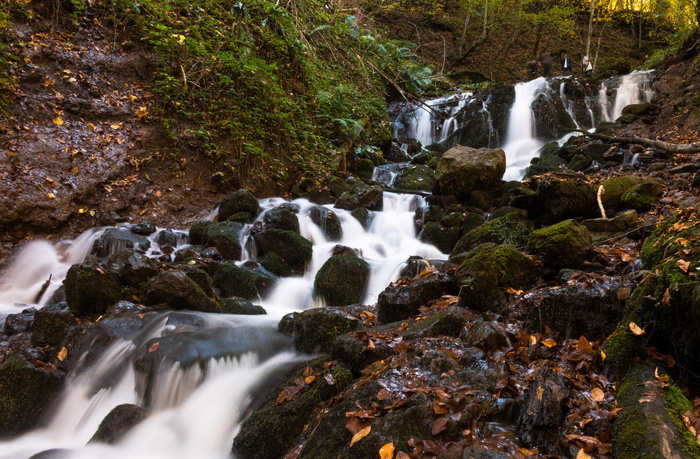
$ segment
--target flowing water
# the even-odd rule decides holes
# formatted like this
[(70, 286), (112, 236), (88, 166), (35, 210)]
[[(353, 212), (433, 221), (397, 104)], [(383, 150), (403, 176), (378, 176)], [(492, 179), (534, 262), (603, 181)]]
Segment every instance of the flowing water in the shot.
[[(219, 351), (226, 356), (213, 357), (201, 365), (187, 366), (179, 362), (163, 364), (151, 378), (150, 393), (146, 398), (143, 380), (132, 364), (139, 348), (150, 339), (162, 337), (176, 332), (170, 322), (170, 313), (157, 314), (139, 333), (114, 343), (93, 366), (81, 365), (69, 376), (66, 388), (47, 426), (10, 441), (0, 442), (0, 459), (20, 459), (48, 449), (67, 449), (66, 458), (227, 458), (238, 426), (251, 403), (269, 378), (294, 362), (307, 358), (294, 350), (290, 341), (282, 338), (275, 329), (283, 314), (323, 305), (313, 294), (313, 279), (336, 245), (341, 244), (357, 250), (370, 265), (372, 274), (365, 296), (365, 304), (375, 303), (378, 295), (389, 283), (397, 279), (409, 256), (418, 255), (430, 260), (444, 260), (447, 256), (434, 247), (417, 241), (413, 221), (415, 208), (427, 205), (421, 197), (385, 193), (383, 212), (372, 212), (370, 228), (366, 229), (345, 210), (332, 209), (341, 221), (343, 233), (341, 241), (328, 241), (320, 228), (311, 221), (308, 211), (313, 204), (303, 199), (293, 201), (299, 208), (300, 233), (314, 244), (313, 259), (303, 277), (280, 279), (275, 289), (259, 302), (269, 314), (261, 316), (244, 316), (198, 313), (195, 317), (204, 318), (196, 334), (214, 343), (222, 333), (240, 335), (249, 348)], [(56, 246), (44, 241), (33, 241), (24, 246), (4, 275), (0, 290), (0, 320), (10, 313), (17, 313), (30, 305), (50, 275), (52, 285), (59, 286), (71, 264), (80, 262), (89, 252), (94, 241), (105, 229), (99, 228), (87, 232), (74, 241)], [(95, 432), (100, 422), (114, 407), (125, 403), (147, 405), (152, 413), (117, 445), (86, 444)], [(261, 200), (262, 209), (270, 209), (286, 201), (279, 198)]]
[[(276, 331), (277, 323), (284, 314), (324, 305), (313, 294), (314, 277), (338, 243), (355, 249), (371, 266), (371, 277), (363, 303), (372, 305), (381, 291), (398, 278), (409, 257), (416, 255), (429, 260), (445, 260), (447, 256), (434, 247), (417, 240), (413, 221), (415, 208), (427, 205), (421, 197), (385, 193), (383, 212), (371, 212), (371, 222), (367, 230), (346, 211), (334, 209), (342, 225), (343, 235), (341, 241), (328, 241), (322, 228), (312, 222), (308, 212), (313, 204), (305, 200), (296, 200), (301, 234), (314, 244), (313, 259), (302, 277), (279, 279), (273, 291), (258, 301), (269, 314), (261, 316), (241, 316), (218, 314), (195, 314), (199, 323), (196, 334), (202, 341), (225, 342), (216, 340), (233, 334), (235, 345), (195, 365), (179, 362), (161, 363), (148, 386), (133, 364), (139, 350), (151, 339), (187, 332), (172, 325), (170, 312), (157, 314), (136, 335), (124, 337), (107, 349), (94, 365), (80, 364), (71, 374), (51, 418), (45, 426), (20, 437), (0, 442), (0, 459), (21, 459), (49, 449), (65, 449), (60, 457), (81, 458), (228, 458), (233, 437), (252, 403), (269, 384), (270, 378), (293, 363), (309, 357), (297, 353), (290, 342)], [(0, 279), (0, 320), (26, 308), (44, 306), (62, 282), (70, 266), (83, 260), (105, 228), (94, 228), (72, 241), (56, 244), (35, 240), (24, 245)], [(534, 99), (550, 87), (544, 77), (515, 86), (516, 98), (510, 112), (505, 145), (508, 164), (505, 179), (518, 179), (544, 141), (536, 136), (531, 105)], [(457, 126), (459, 113), (472, 99), (469, 93), (426, 102), (434, 111), (423, 108), (406, 110), (401, 122), (395, 123), (395, 134), (402, 130), (426, 145), (446, 138)], [(101, 421), (114, 407), (124, 403), (148, 406), (151, 414), (116, 445), (87, 444)], [(652, 94), (647, 73), (623, 77), (617, 90), (606, 89), (600, 99), (606, 119), (620, 115), (623, 105), (650, 100)], [(278, 198), (260, 201), (265, 210), (286, 202)], [(247, 251), (241, 262), (256, 257), (253, 251)], [(607, 96), (612, 90), (615, 94), (612, 103)], [(244, 233), (243, 247), (250, 246)]]

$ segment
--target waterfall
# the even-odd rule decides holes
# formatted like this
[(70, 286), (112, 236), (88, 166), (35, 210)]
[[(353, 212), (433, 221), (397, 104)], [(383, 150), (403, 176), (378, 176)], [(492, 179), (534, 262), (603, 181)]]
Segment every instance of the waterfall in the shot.
[[(598, 102), (602, 116), (604, 121), (614, 121), (621, 116), (623, 109), (629, 105), (649, 102), (653, 99), (654, 93), (651, 77), (652, 71), (637, 71), (621, 77), (616, 88), (613, 86), (617, 79), (611, 79), (601, 84), (599, 91)], [(607, 94), (614, 90), (614, 98), (611, 102)]]
[(534, 116), (531, 106), (536, 97), (549, 88), (549, 83), (545, 78), (541, 77), (528, 82), (515, 84), (515, 99), (509, 114), (508, 126), (505, 145), (501, 148), (505, 151), (507, 168), (503, 180), (519, 180), (523, 175), (524, 171), (529, 165), (531, 159), (537, 156), (543, 143), (535, 137)]

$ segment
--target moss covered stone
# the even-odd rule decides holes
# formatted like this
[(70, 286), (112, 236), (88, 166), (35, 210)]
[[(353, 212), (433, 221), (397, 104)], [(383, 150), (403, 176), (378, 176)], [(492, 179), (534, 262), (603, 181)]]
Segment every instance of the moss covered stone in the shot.
[(283, 317), (279, 324), (279, 331), (294, 338), (295, 344), (299, 350), (309, 353), (330, 353), (333, 349), (335, 338), (358, 328), (360, 324), (359, 320), (337, 309), (331, 308), (314, 308), (302, 312), (289, 314)]
[(459, 237), (460, 231), (460, 227), (443, 227), (439, 222), (426, 222), (418, 236), (419, 240), (437, 247), (442, 253), (449, 253), (453, 248)]
[(83, 317), (104, 314), (109, 307), (121, 299), (121, 287), (117, 274), (102, 269), (89, 263), (74, 265), (69, 269), (63, 284), (65, 289), (66, 301), (72, 313), (79, 317)]
[(239, 266), (234, 263), (222, 263), (216, 270), (213, 277), (213, 281), (215, 286), (220, 289), (223, 295), (229, 297), (241, 297), (250, 300), (255, 299), (270, 289), (274, 282), (271, 277), (260, 272), (257, 272), (244, 266)]
[(268, 229), (255, 234), (254, 238), (259, 255), (264, 255), (270, 253), (274, 253), (278, 255), (280, 260), (285, 268), (285, 275), (302, 275), (307, 265), (311, 260), (313, 248), (312, 243), (300, 235), (292, 231), (288, 231), (277, 229)]
[(223, 222), (233, 215), (240, 212), (245, 212), (254, 217), (258, 215), (260, 208), (258, 201), (252, 193), (252, 192), (246, 189), (240, 189), (226, 196), (221, 202), (219, 206), (219, 221)]
[(461, 285), (460, 296), (464, 305), (470, 308), (480, 310), (488, 310), (503, 299), (503, 288), (523, 288), (535, 280), (537, 276), (537, 271), (534, 263), (531, 259), (515, 249), (505, 246), (492, 243), (485, 243), (476, 247), (467, 253), (457, 272), (457, 279)]
[(585, 227), (572, 220), (565, 221), (543, 228), (532, 233), (528, 248), (531, 252), (542, 257), (547, 265), (555, 268), (574, 267), (578, 266), (593, 256), (594, 250), (590, 233)]
[(143, 300), (146, 305), (153, 305), (164, 304), (173, 309), (185, 309), (204, 312), (220, 312), (220, 308), (203, 292), (201, 288), (184, 273), (180, 271), (168, 271), (160, 274), (147, 283), (144, 287), (144, 291)]
[(396, 178), (394, 184), (395, 187), (402, 190), (413, 191), (431, 191), (435, 183), (435, 171), (426, 165), (412, 165), (402, 169)]
[[(635, 186), (643, 183), (645, 179), (640, 177), (629, 175), (625, 175), (627, 176), (615, 177), (606, 180), (601, 183), (604, 189), (604, 192), (601, 198), (606, 211), (612, 215), (619, 209), (621, 199), (623, 194)], [(596, 186), (596, 193), (598, 188)]]
[(661, 195), (663, 191), (663, 185), (656, 182), (644, 182), (633, 187), (626, 191), (620, 198), (620, 203), (622, 207), (641, 211), (646, 211), (650, 209), (652, 205)]
[(470, 231), (459, 239), (452, 250), (451, 255), (467, 252), (480, 244), (488, 242), (509, 246), (513, 248), (526, 245), (533, 230), (533, 222), (519, 212), (511, 212), (489, 221)]
[(338, 255), (329, 258), (319, 270), (315, 278), (314, 285), (315, 294), (324, 299), (327, 305), (342, 306), (361, 302), (364, 295), (370, 274), (370, 266), (366, 261), (353, 255)]

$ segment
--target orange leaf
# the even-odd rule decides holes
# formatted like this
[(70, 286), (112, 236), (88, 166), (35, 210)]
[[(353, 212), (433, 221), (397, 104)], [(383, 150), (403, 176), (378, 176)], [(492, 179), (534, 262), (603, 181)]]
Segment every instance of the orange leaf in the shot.
[(432, 431), (432, 435), (436, 435), (443, 431), (447, 428), (447, 424), (449, 420), (448, 418), (444, 417), (440, 418), (437, 418), (433, 423), (431, 433)]
[(690, 262), (685, 260), (680, 259), (676, 261), (682, 271), (685, 273), (687, 273), (690, 265)]
[(314, 381), (316, 377), (313, 375), (312, 375), (305, 378), (304, 381), (306, 384), (310, 384)]
[(617, 296), (618, 300), (625, 300), (629, 298), (631, 293), (631, 289), (628, 287), (620, 287), (617, 292)]
[(377, 397), (377, 399), (381, 401), (388, 399), (391, 395), (391, 392), (384, 389), (382, 389), (378, 392)]
[(58, 354), (57, 357), (59, 361), (63, 361), (67, 355), (68, 353), (68, 351), (66, 347), (62, 347), (62, 348)]
[(593, 400), (597, 402), (601, 402), (605, 400), (605, 395), (603, 391), (599, 388), (595, 388), (591, 390), (591, 396)]
[(591, 459), (591, 455), (590, 457), (583, 449), (580, 449), (577, 454), (575, 459)]
[(158, 349), (159, 345), (159, 342), (155, 342), (149, 347), (148, 351), (150, 352), (154, 352)]
[(557, 345), (556, 341), (553, 339), (550, 338), (542, 341), (541, 342), (542, 344), (549, 348), (550, 348)]
[(60, 126), (64, 124), (63, 120), (59, 117), (57, 117), (53, 119), (53, 123), (59, 126)]
[(667, 288), (664, 294), (662, 299), (662, 303), (667, 304), (665, 305), (670, 305), (671, 301), (670, 300), (670, 290)]
[(364, 428), (358, 432), (354, 435), (353, 436), (351, 441), (350, 446), (352, 446), (360, 440), (369, 434), (371, 430), (371, 425), (368, 425), (368, 426)]
[(387, 443), (380, 448), (379, 453), (380, 459), (393, 459), (394, 455), (395, 448), (393, 444), (394, 443)]
[(308, 366), (304, 369), (304, 371), (302, 375), (305, 378), (309, 376), (313, 375), (314, 372), (312, 368)]
[(644, 335), (645, 333), (646, 332), (635, 323), (631, 321), (630, 320), (629, 327), (633, 334), (638, 335), (636, 336)]

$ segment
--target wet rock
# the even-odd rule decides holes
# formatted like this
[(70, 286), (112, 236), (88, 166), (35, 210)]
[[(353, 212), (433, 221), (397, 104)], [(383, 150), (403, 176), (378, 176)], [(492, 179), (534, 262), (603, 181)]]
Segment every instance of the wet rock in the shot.
[(560, 170), (565, 163), (558, 154), (561, 148), (557, 142), (550, 142), (541, 147), (538, 157), (532, 159), (530, 165), (525, 174), (525, 179), (530, 177)]
[(531, 106), (534, 114), (535, 130), (539, 138), (550, 139), (559, 138), (568, 133), (576, 129), (576, 125), (564, 106), (558, 93), (551, 91), (546, 91), (537, 95)]
[[(624, 193), (626, 192), (635, 186), (643, 183), (646, 179), (636, 176), (624, 176), (607, 179), (601, 183), (604, 189), (601, 199), (605, 209), (608, 214), (613, 215), (617, 211), (620, 206), (620, 201)], [(596, 186), (596, 192), (599, 190)]]
[(330, 354), (335, 344), (336, 337), (357, 329), (360, 325), (360, 321), (340, 309), (332, 308), (315, 308), (301, 312), (288, 314), (283, 317), (279, 324), (279, 331), (293, 338), (297, 349), (310, 354), (319, 353), (326, 353)]
[(313, 246), (311, 242), (294, 232), (275, 229), (264, 230), (254, 235), (254, 239), (259, 255), (263, 256), (270, 253), (276, 254), (279, 258), (285, 273), (274, 272), (281, 275), (302, 275), (305, 270), (307, 264), (311, 261)]
[(637, 227), (639, 223), (639, 216), (635, 210), (629, 210), (620, 214), (613, 218), (606, 218), (590, 219), (582, 221), (581, 224), (587, 228), (590, 232), (623, 232)]
[(450, 194), (463, 197), (467, 197), (472, 190), (486, 190), (499, 184), (502, 177), (505, 172), (505, 153), (499, 149), (475, 149), (459, 145), (447, 151), (440, 160), (436, 169), (435, 177), (440, 194)]
[(240, 243), (240, 234), (243, 228), (241, 223), (225, 221), (211, 224), (206, 227), (205, 239), (204, 244), (215, 247), (223, 259), (230, 260), (238, 260), (241, 258), (242, 250)]
[(197, 221), (192, 224), (188, 232), (189, 238), (192, 244), (201, 245), (206, 244), (207, 240), (207, 231), (210, 226), (215, 224), (215, 222), (209, 221)]
[(43, 344), (54, 346), (64, 343), (67, 339), (71, 331), (71, 327), (77, 323), (75, 318), (64, 302), (57, 304), (46, 306), (37, 311), (34, 317), (33, 331), (31, 340), (34, 345)]
[(372, 187), (361, 188), (346, 192), (340, 196), (334, 205), (336, 208), (348, 210), (354, 210), (358, 208), (364, 208), (371, 211), (381, 211), (383, 208), (383, 190), (377, 186), (370, 186)]
[(140, 406), (132, 404), (121, 404), (112, 409), (106, 417), (102, 421), (90, 441), (99, 443), (114, 444), (118, 442), (136, 425), (142, 421), (147, 417), (148, 412)]
[(164, 304), (173, 309), (186, 309), (194, 311), (209, 312), (220, 312), (220, 310), (214, 302), (203, 292), (201, 288), (182, 271), (168, 271), (160, 274), (151, 280), (145, 285), (143, 300), (145, 305), (153, 305)]
[(263, 328), (241, 326), (232, 328), (226, 327), (205, 329), (175, 333), (152, 339), (142, 345), (137, 351), (133, 361), (135, 371), (138, 373), (137, 382), (137, 393), (142, 396), (146, 407), (158, 407), (165, 402), (165, 406), (170, 406), (171, 400), (164, 400), (158, 397), (169, 396), (155, 390), (159, 385), (160, 378), (170, 378), (169, 373), (196, 367), (204, 371), (213, 360), (239, 358), (245, 354), (252, 353), (262, 361), (285, 349), (291, 348), (291, 340), (278, 332)]
[(583, 171), (590, 167), (592, 163), (592, 159), (588, 157), (583, 155), (578, 154), (573, 156), (571, 160), (568, 164), (568, 169), (574, 171)]
[(502, 216), (491, 220), (463, 235), (457, 242), (451, 253), (454, 256), (460, 253), (464, 253), (483, 243), (489, 242), (504, 245), (511, 247), (518, 247), (526, 245), (533, 230), (534, 224), (525, 216), (519, 212), (511, 212)]
[(128, 249), (132, 249), (145, 252), (149, 249), (151, 242), (143, 236), (135, 234), (125, 228), (109, 228), (93, 243), (92, 254), (98, 257), (103, 258), (107, 257), (121, 250)]
[(36, 311), (36, 308), (26, 308), (21, 313), (9, 314), (5, 318), (3, 330), (7, 335), (10, 335), (29, 331), (32, 327)]
[(555, 330), (559, 339), (577, 339), (583, 335), (592, 342), (608, 336), (614, 331), (622, 316), (625, 303), (618, 298), (618, 292), (625, 288), (629, 295), (633, 285), (612, 280), (608, 282), (592, 285), (586, 288), (571, 286), (565, 286), (557, 290), (543, 289), (539, 290), (529, 295), (526, 301), (525, 324), (530, 330), (544, 332), (547, 328)]
[(199, 286), (206, 295), (211, 296), (212, 294), (213, 281), (209, 274), (202, 269), (195, 266), (187, 265), (180, 265), (177, 269), (183, 272), (192, 280)]
[(240, 189), (226, 196), (221, 202), (219, 206), (219, 211), (218, 218), (220, 222), (226, 221), (228, 218), (237, 213), (244, 212), (249, 214), (254, 218), (259, 214), (260, 208), (258, 201), (253, 194), (253, 193), (246, 189)]
[(664, 188), (662, 184), (654, 182), (644, 182), (633, 187), (628, 190), (621, 196), (620, 201), (621, 206), (625, 208), (632, 209), (644, 212), (649, 210), (654, 202), (662, 195)]
[(567, 397), (568, 393), (562, 373), (542, 365), (538, 371), (534, 381), (526, 395), (517, 425), (518, 432), (525, 444), (534, 447), (539, 447), (550, 454), (558, 454), (561, 448), (559, 431), (564, 419), (563, 401)]
[(468, 324), (461, 332), (459, 336), (462, 341), (468, 346), (473, 346), (478, 348), (485, 352), (489, 353), (506, 347), (510, 347), (510, 340), (506, 333), (489, 323), (481, 321), (475, 321)]
[(155, 232), (156, 230), (156, 223), (148, 221), (143, 221), (132, 226), (131, 231), (136, 234), (147, 236)]
[(424, 320), (410, 324), (403, 334), (404, 339), (411, 340), (428, 337), (439, 337), (444, 336), (455, 337), (459, 337), (467, 323), (468, 319), (463, 310), (459, 310), (455, 308), (449, 308)]
[(390, 346), (383, 342), (378, 343), (370, 348), (367, 344), (367, 341), (354, 337), (352, 333), (348, 333), (336, 337), (333, 343), (333, 347), (331, 351), (332, 358), (339, 360), (348, 366), (351, 371), (356, 374), (360, 374), (362, 370), (372, 363), (389, 358), (396, 352)]
[(401, 190), (412, 191), (423, 191), (428, 192), (433, 189), (435, 181), (435, 171), (431, 168), (425, 165), (414, 165), (402, 169), (394, 181), (394, 187)]
[(100, 268), (88, 263), (71, 266), (63, 282), (67, 303), (72, 313), (79, 317), (95, 316), (104, 314), (109, 307), (121, 299), (121, 286), (117, 274)]
[(179, 237), (178, 233), (170, 229), (166, 229), (159, 231), (155, 238), (155, 241), (161, 248), (165, 246), (177, 247), (180, 238)]
[(476, 247), (466, 254), (458, 269), (456, 277), (461, 286), (459, 295), (465, 307), (483, 311), (489, 309), (501, 303), (504, 298), (503, 288), (524, 288), (535, 280), (537, 276), (537, 270), (532, 260), (520, 252), (512, 248), (492, 243), (485, 243)]
[(388, 323), (405, 319), (418, 312), (419, 308), (430, 301), (439, 298), (443, 295), (455, 294), (457, 290), (457, 283), (453, 277), (445, 273), (433, 272), (425, 276), (418, 276), (409, 283), (405, 285), (392, 284), (379, 294), (377, 306), (378, 323)]
[(19, 435), (33, 428), (44, 419), (53, 403), (63, 387), (64, 375), (51, 365), (40, 365), (19, 353), (13, 353), (6, 357), (0, 368), (0, 413), (0, 438), (6, 438)]
[(254, 305), (247, 299), (239, 297), (224, 298), (220, 303), (222, 313), (229, 314), (253, 315), (268, 314), (263, 307), (258, 305)]
[(342, 306), (361, 302), (364, 295), (370, 274), (370, 266), (366, 261), (356, 256), (344, 254), (330, 257), (319, 270), (314, 281), (314, 290), (316, 295), (324, 299), (325, 303), (332, 306)]
[(526, 209), (529, 215), (536, 219), (539, 223), (546, 224), (555, 223), (568, 218), (593, 218), (600, 215), (596, 197), (597, 188), (579, 180), (561, 180), (555, 177), (540, 176), (532, 178), (523, 190), (524, 196), (512, 204)]
[(423, 242), (430, 244), (434, 246), (444, 253), (449, 253), (453, 248), (459, 238), (460, 228), (445, 228), (439, 223), (430, 221), (424, 224), (421, 231), (418, 235), (418, 239)]
[(139, 287), (150, 279), (158, 274), (159, 270), (157, 262), (142, 253), (131, 250), (122, 250), (111, 256), (108, 261), (109, 265), (116, 270), (122, 283), (129, 286)]
[(213, 282), (216, 287), (220, 289), (223, 295), (227, 297), (235, 296), (244, 298), (250, 300), (257, 298), (269, 291), (274, 284), (274, 280), (271, 276), (231, 263), (223, 263), (217, 267), (213, 277)]
[(297, 215), (287, 208), (281, 207), (277, 207), (267, 211), (263, 216), (264, 229), (271, 229), (273, 228), (281, 230), (292, 231), (296, 233), (300, 233), (299, 226), (299, 221)]
[(340, 220), (335, 212), (323, 206), (313, 206), (308, 211), (308, 216), (323, 232), (327, 240), (332, 241), (336, 241), (342, 239), (343, 232)]
[(590, 233), (585, 227), (573, 220), (565, 220), (565, 221), (534, 231), (528, 246), (529, 251), (543, 258), (546, 265), (556, 268), (576, 267), (592, 257), (595, 253)]

